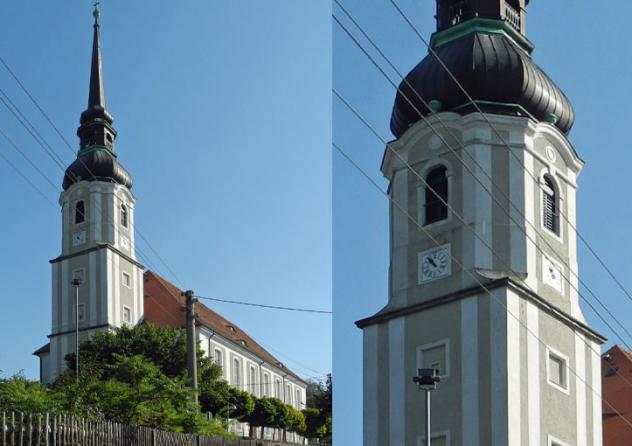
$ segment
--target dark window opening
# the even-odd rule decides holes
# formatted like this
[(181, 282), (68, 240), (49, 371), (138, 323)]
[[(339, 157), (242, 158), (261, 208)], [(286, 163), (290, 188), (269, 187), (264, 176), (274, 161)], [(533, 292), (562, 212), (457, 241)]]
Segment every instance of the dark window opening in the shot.
[(85, 221), (85, 205), (83, 200), (76, 202), (75, 209), (75, 224), (81, 223)]
[(544, 177), (543, 196), (543, 223), (544, 227), (555, 234), (559, 235), (559, 222), (558, 199), (556, 190), (553, 181), (547, 176)]
[(448, 187), (447, 168), (444, 166), (440, 166), (431, 170), (426, 178), (425, 203), (425, 225), (446, 219), (448, 215)]
[(122, 226), (127, 228), (128, 226), (128, 211), (127, 206), (123, 204), (120, 209), (121, 210), (120, 221), (120, 222)]

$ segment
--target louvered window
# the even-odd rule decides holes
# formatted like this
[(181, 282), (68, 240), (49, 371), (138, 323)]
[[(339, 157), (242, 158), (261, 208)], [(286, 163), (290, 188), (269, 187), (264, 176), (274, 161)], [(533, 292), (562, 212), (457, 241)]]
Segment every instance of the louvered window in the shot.
[(554, 233), (559, 235), (559, 226), (558, 197), (552, 180), (547, 176), (544, 177), (543, 196), (543, 223), (544, 227)]
[(81, 223), (85, 221), (85, 205), (83, 200), (76, 202), (75, 209), (75, 224)]
[(445, 166), (438, 166), (430, 171), (426, 178), (425, 203), (425, 225), (446, 219), (448, 215), (448, 181), (446, 173), (447, 170)]

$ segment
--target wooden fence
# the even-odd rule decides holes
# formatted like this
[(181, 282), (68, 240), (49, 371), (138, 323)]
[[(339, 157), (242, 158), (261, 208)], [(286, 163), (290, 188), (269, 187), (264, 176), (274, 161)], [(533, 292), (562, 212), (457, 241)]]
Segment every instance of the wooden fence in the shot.
[(105, 421), (89, 421), (66, 415), (54, 415), (44, 414), (40, 415), (24, 414), (17, 412), (0, 412), (1, 427), (0, 440), (0, 446), (284, 446), (285, 443), (251, 439), (227, 439), (220, 437), (211, 437), (161, 431), (156, 429), (141, 427), (133, 427), (117, 423)]

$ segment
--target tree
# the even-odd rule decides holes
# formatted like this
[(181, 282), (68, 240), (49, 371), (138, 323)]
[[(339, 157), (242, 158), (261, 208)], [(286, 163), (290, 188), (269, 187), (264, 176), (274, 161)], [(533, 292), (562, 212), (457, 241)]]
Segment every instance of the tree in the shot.
[(265, 438), (265, 428), (270, 427), (274, 425), (277, 411), (277, 406), (272, 398), (264, 397), (260, 398), (255, 398), (254, 404), (255, 402), (254, 410), (243, 420), (249, 424), (251, 428), (250, 437), (254, 437), (254, 427), (262, 427), (262, 438)]
[(307, 408), (302, 411), (305, 419), (305, 429), (300, 433), (304, 436), (311, 439), (323, 439), (327, 434), (327, 421), (318, 408)]
[(28, 380), (21, 372), (9, 378), (0, 378), (0, 405), (4, 410), (35, 413), (55, 412), (61, 410), (63, 401), (60, 396), (38, 382)]
[(175, 431), (221, 434), (226, 433), (217, 422), (207, 423), (200, 411), (200, 407), (219, 405), (217, 399), (225, 400), (227, 386), (221, 378), (221, 368), (203, 355), (198, 345), (198, 367), (203, 405), (194, 405), (192, 392), (188, 385), (188, 377), (186, 363), (186, 337), (182, 330), (144, 324), (136, 327), (124, 327), (112, 332), (100, 332), (81, 345), (80, 380), (76, 382), (74, 354), (66, 355), (68, 370), (61, 375), (54, 384), (54, 389), (63, 394), (65, 408), (75, 414), (88, 417), (103, 417), (128, 424), (155, 427)]
[(307, 389), (307, 406), (319, 410), (320, 417), (312, 427), (318, 431), (318, 425), (325, 427), (326, 432), (324, 436), (314, 438), (321, 438), (328, 442), (331, 442), (332, 430), (331, 426), (332, 410), (332, 396), (333, 392), (332, 379), (332, 375), (328, 374), (325, 382), (313, 381), (308, 382)]

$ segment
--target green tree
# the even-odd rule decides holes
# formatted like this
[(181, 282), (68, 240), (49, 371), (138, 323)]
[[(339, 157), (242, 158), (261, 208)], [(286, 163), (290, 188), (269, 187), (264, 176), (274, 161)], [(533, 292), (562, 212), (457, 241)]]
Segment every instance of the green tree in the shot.
[(307, 406), (313, 408), (318, 409), (320, 416), (319, 421), (315, 421), (314, 428), (316, 428), (318, 424), (325, 427), (326, 432), (324, 436), (314, 438), (322, 438), (327, 442), (331, 442), (332, 434), (332, 421), (332, 397), (333, 393), (332, 376), (330, 373), (327, 377), (325, 382), (313, 381), (308, 382), (307, 389)]
[(264, 397), (260, 398), (255, 398), (254, 403), (255, 403), (254, 410), (243, 420), (250, 424), (250, 437), (254, 439), (254, 427), (262, 427), (262, 438), (265, 438), (265, 428), (274, 426), (277, 408), (276, 404), (272, 400), (272, 398)]
[(3, 410), (35, 413), (56, 412), (62, 409), (63, 399), (57, 394), (38, 382), (28, 380), (23, 374), (19, 373), (9, 378), (0, 378), (0, 406)]
[(305, 429), (300, 433), (304, 436), (310, 439), (323, 439), (327, 434), (327, 423), (326, 416), (323, 415), (318, 408), (307, 408), (302, 411), (305, 419)]
[(198, 345), (198, 371), (200, 379), (200, 406), (194, 405), (191, 391), (188, 387), (188, 376), (186, 364), (186, 336), (182, 330), (154, 326), (150, 323), (133, 327), (124, 327), (115, 331), (98, 333), (81, 345), (80, 381), (76, 382), (74, 370), (75, 362), (74, 353), (65, 357), (69, 368), (54, 384), (54, 389), (63, 394), (67, 410), (78, 415), (90, 417), (103, 417), (129, 424), (156, 427), (175, 431), (225, 433), (218, 422), (208, 423), (199, 410), (226, 403), (229, 388), (221, 378), (221, 368), (203, 355)]

